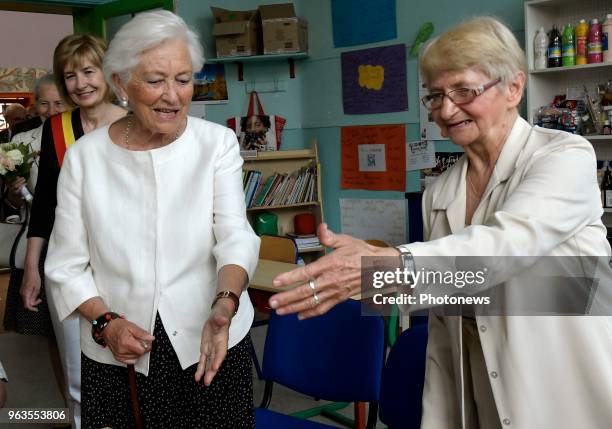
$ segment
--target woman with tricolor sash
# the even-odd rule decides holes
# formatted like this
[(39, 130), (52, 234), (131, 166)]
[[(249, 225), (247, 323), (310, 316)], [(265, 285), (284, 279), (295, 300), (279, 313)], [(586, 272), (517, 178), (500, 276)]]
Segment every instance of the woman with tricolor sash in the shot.
[[(107, 47), (104, 41), (94, 36), (78, 34), (65, 37), (54, 50), (54, 70), (57, 86), (66, 101), (73, 105), (74, 109), (52, 117), (44, 124), (41, 141), (41, 151), (38, 177), (29, 225), (24, 278), (21, 289), (21, 294), (25, 307), (32, 311), (38, 311), (38, 305), (45, 305), (45, 295), (42, 289), (44, 282), (44, 264), (47, 242), (53, 228), (55, 216), (57, 183), (65, 152), (80, 137), (102, 126), (109, 124), (126, 115), (126, 110), (111, 103), (113, 96), (105, 81), (102, 70), (102, 61)], [(80, 335), (78, 318), (70, 318), (62, 322), (58, 321), (53, 302), (49, 301), (49, 308), (66, 380), (66, 395), (68, 404), (74, 417), (73, 427), (80, 428)]]

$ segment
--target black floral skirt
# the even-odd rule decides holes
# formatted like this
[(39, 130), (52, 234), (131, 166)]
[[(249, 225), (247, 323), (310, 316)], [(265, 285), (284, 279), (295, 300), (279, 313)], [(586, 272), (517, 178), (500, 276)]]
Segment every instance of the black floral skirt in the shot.
[[(251, 340), (249, 335), (228, 351), (226, 358), (211, 385), (207, 387), (201, 382), (196, 384), (194, 377), (197, 365), (193, 365), (183, 371), (158, 314), (154, 330), (155, 339), (152, 350), (148, 377), (137, 372), (138, 399), (145, 429), (170, 428), (251, 429), (255, 427), (253, 411)], [(107, 427), (115, 429), (135, 428), (126, 368), (97, 362), (82, 355), (82, 428), (87, 429), (97, 429)]]

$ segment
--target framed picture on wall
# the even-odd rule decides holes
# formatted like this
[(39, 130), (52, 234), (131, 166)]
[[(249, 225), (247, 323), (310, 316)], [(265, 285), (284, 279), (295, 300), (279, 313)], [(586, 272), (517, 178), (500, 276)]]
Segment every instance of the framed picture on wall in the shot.
[(205, 64), (199, 72), (194, 73), (194, 92), (192, 101), (200, 101), (206, 104), (217, 104), (228, 103), (228, 95), (224, 64)]

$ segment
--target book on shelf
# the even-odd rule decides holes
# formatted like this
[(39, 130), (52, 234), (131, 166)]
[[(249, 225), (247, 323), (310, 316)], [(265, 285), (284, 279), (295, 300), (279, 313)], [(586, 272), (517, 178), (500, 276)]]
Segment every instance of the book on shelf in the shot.
[(308, 248), (317, 247), (321, 246), (318, 236), (314, 234), (300, 235), (292, 233), (287, 233), (286, 235), (294, 240), (298, 248), (298, 250)]

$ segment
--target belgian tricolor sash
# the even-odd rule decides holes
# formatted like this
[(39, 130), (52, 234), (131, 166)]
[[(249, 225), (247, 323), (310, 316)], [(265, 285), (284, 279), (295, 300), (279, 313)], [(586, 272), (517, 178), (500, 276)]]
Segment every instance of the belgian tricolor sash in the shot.
[(51, 127), (55, 148), (57, 158), (59, 167), (61, 168), (66, 149), (75, 142), (75, 140), (72, 122), (72, 111), (66, 111), (62, 113), (54, 116), (50, 118), (51, 123)]

